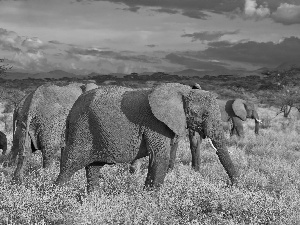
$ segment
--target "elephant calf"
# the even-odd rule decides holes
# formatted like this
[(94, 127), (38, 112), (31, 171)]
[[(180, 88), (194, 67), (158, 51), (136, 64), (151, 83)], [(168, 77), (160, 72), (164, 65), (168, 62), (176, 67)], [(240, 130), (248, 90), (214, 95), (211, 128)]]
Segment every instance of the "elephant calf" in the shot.
[(183, 136), (186, 132), (186, 127), (196, 132), (203, 138), (210, 138), (215, 148), (220, 161), (232, 182), (236, 182), (238, 174), (231, 160), (227, 150), (225, 138), (221, 123), (221, 117), (219, 107), (215, 98), (211, 93), (202, 90), (192, 89), (188, 86), (176, 83), (160, 84), (152, 89), (134, 89), (122, 87), (109, 87), (105, 89), (96, 89), (83, 94), (77, 99), (69, 113), (66, 124), (66, 145), (61, 154), (60, 172), (55, 184), (61, 185), (67, 182), (75, 172), (85, 167), (87, 180), (87, 189), (89, 193), (97, 187), (101, 174), (99, 170), (106, 164), (125, 163), (131, 163), (140, 158), (149, 156), (148, 174), (145, 183), (145, 187), (159, 187), (163, 182), (168, 168), (171, 151), (171, 143), (175, 136)]

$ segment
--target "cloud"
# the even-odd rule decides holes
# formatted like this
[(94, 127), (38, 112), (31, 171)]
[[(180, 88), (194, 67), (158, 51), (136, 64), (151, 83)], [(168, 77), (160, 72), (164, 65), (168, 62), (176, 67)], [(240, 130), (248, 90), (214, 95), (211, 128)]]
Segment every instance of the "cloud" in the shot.
[(198, 19), (202, 19), (204, 20), (208, 18), (206, 17), (210, 17), (207, 14), (201, 11), (197, 10), (184, 10), (182, 14), (183, 15), (191, 18)]
[(146, 47), (152, 48), (157, 47), (157, 45), (151, 44), (145, 46), (148, 46)]
[(22, 38), (15, 33), (16, 32), (5, 30), (7, 29), (0, 28), (0, 47), (2, 50), (11, 51), (16, 52), (14, 51), (18, 51), (22, 50), (17, 46), (19, 46), (22, 40)]
[(180, 37), (190, 37), (192, 38), (192, 42), (199, 40), (202, 41), (214, 41), (220, 39), (222, 36), (227, 35), (237, 34), (239, 31), (238, 30), (234, 31), (211, 31), (213, 32), (207, 31), (201, 32), (197, 32), (190, 34), (185, 34)]
[(300, 5), (295, 5), (284, 3), (280, 5), (274, 13), (272, 13), (272, 17), (275, 22), (281, 23), (286, 25), (295, 24), (299, 24), (300, 22)]
[(35, 50), (49, 48), (49, 46), (48, 46), (41, 41), (41, 40), (36, 37), (32, 37), (34, 38), (26, 38), (22, 43), (22, 47), (26, 48), (28, 50)]
[(131, 7), (122, 9), (122, 10), (134, 12), (136, 12), (141, 8), (138, 6), (133, 6)]
[(246, 16), (246, 17), (251, 18), (256, 18), (256, 19), (268, 17), (270, 14), (270, 10), (267, 6), (261, 5), (258, 6), (256, 0), (245, 0), (245, 5), (244, 12)]
[(244, 14), (237, 10), (235, 17), (237, 14), (241, 16), (246, 19), (256, 19), (271, 18), (274, 22), (281, 23), (285, 25), (298, 24), (300, 23), (300, 8), (299, 1), (293, 0), (284, 0), (284, 4), (282, 0), (245, 0)]
[(258, 20), (266, 18), (272, 18), (275, 22), (287, 25), (292, 24), (299, 23), (299, 11), (300, 4), (299, 0), (209, 0), (163, 0), (157, 1), (159, 0), (75, 0), (78, 2), (91, 2), (104, 1), (127, 6), (129, 11), (136, 12), (142, 7), (153, 7), (158, 9), (151, 9), (151, 10), (162, 13), (175, 14), (180, 14), (191, 18), (200, 19), (207, 19), (210, 13), (224, 14), (232, 18), (240, 17), (246, 19), (253, 19)]
[(178, 10), (174, 9), (165, 8), (161, 8), (159, 9), (153, 9), (152, 11), (160, 12), (161, 13), (173, 14), (177, 14), (180, 12)]
[(226, 66), (228, 66), (227, 64), (216, 61), (204, 59), (198, 59), (190, 57), (185, 56), (181, 56), (177, 54), (171, 53), (167, 55), (166, 55), (165, 59), (166, 59), (170, 62), (175, 64), (179, 64), (184, 66), (187, 68), (195, 69), (208, 70), (227, 70)]
[[(114, 3), (119, 4), (124, 4), (130, 8), (135, 7), (158, 7), (159, 9), (155, 11), (158, 11), (172, 14), (177, 13), (181, 13), (181, 14), (192, 18), (203, 19), (207, 18), (207, 11), (221, 14), (233, 11), (237, 8), (243, 9), (244, 5), (242, 1), (232, 0), (209, 0), (211, 1), (205, 0), (159, 0), (161, 1), (155, 0), (88, 0), (91, 1), (105, 1)], [(85, 0), (77, 0), (77, 2), (82, 2)]]
[(123, 52), (117, 52), (99, 49), (97, 48), (82, 48), (74, 47), (66, 51), (68, 53), (67, 57), (69, 58), (80, 59), (86, 59), (91, 60), (104, 59), (104, 58), (108, 59), (110, 58), (116, 60), (132, 61), (136, 62), (149, 63), (158, 63), (161, 61), (160, 60), (153, 57), (148, 56), (134, 53), (131, 53), (127, 51), (122, 53)]
[(50, 40), (52, 41), (48, 41), (48, 43), (53, 44), (60, 45), (61, 44), (65, 44), (56, 40)]
[(32, 52), (23, 52), (21, 51), (16, 53), (13, 59), (15, 63), (16, 66), (24, 70), (31, 71), (31, 72), (36, 71), (44, 71), (50, 69), (51, 67), (48, 63), (47, 59), (44, 54), (40, 51)]
[(257, 66), (261, 65), (276, 66), (284, 62), (294, 62), (300, 59), (300, 38), (296, 37), (283, 38), (279, 43), (269, 42), (260, 42), (248, 41), (240, 43), (234, 43), (218, 42), (209, 44), (210, 47), (203, 51), (198, 53), (198, 57), (201, 58), (205, 57), (220, 60), (229, 60), (237, 62), (250, 63)]

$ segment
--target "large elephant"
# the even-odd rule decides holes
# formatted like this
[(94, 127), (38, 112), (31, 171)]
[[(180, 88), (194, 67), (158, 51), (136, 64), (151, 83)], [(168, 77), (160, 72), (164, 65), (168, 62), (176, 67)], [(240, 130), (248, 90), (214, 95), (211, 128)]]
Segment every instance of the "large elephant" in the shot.
[(7, 138), (5, 134), (4, 133), (0, 131), (0, 149), (2, 149), (2, 154), (5, 155), (7, 150)]
[(240, 137), (244, 137), (243, 121), (246, 121), (247, 117), (255, 120), (255, 133), (258, 134), (259, 132), (259, 123), (261, 123), (256, 108), (254, 104), (248, 101), (246, 101), (242, 99), (233, 99), (228, 101), (218, 100), (220, 107), (222, 121), (227, 122), (231, 122), (232, 124), (231, 128), (230, 133), (231, 136), (235, 134)]
[(43, 159), (43, 167), (46, 168), (50, 165), (54, 155), (64, 146), (64, 135), (66, 118), (72, 106), (76, 100), (82, 93), (98, 86), (91, 85), (89, 84), (85, 85), (81, 83), (73, 83), (66, 86), (59, 86), (52, 84), (48, 84), (42, 85), (22, 99), (16, 108), (13, 115), (13, 129), (14, 133), (13, 138), (13, 144), (10, 153), (5, 156), (8, 161), (8, 165), (13, 165), (18, 157), (17, 167), (14, 173), (13, 179), (16, 181), (21, 182), (23, 177), (23, 170), (29, 155), (36, 150), (41, 150)]
[(149, 156), (148, 174), (145, 183), (145, 187), (159, 187), (163, 182), (169, 165), (171, 142), (175, 136), (183, 136), (186, 132), (186, 127), (199, 133), (202, 138), (210, 138), (217, 151), (218, 156), (232, 183), (237, 181), (238, 174), (231, 160), (225, 144), (224, 132), (222, 128), (220, 111), (216, 99), (211, 93), (200, 90), (194, 90), (188, 86), (176, 83), (160, 84), (152, 89), (134, 89), (123, 87), (109, 87), (105, 89), (96, 89), (80, 96), (74, 104), (67, 118), (66, 131), (66, 145), (61, 154), (60, 172), (55, 184), (60, 185), (68, 181), (75, 172), (85, 167), (87, 179), (88, 194), (96, 188), (101, 174), (99, 170), (106, 164), (123, 163), (130, 163), (142, 157)]

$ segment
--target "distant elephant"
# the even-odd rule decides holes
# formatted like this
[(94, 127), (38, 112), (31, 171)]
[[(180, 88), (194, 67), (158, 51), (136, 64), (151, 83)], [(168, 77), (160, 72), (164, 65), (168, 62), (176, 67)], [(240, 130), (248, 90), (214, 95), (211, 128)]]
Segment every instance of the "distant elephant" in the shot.
[(232, 126), (230, 132), (231, 136), (235, 134), (240, 137), (244, 137), (243, 121), (246, 121), (247, 117), (255, 120), (255, 134), (259, 134), (259, 123), (261, 123), (255, 106), (253, 103), (246, 101), (242, 99), (234, 99), (226, 101), (221, 100), (217, 100), (220, 106), (222, 121), (227, 122), (231, 122)]
[(145, 183), (145, 187), (159, 187), (163, 182), (169, 165), (171, 140), (177, 135), (182, 137), (186, 132), (186, 127), (198, 132), (202, 138), (209, 138), (217, 150), (217, 154), (232, 183), (237, 181), (238, 174), (231, 160), (225, 144), (224, 132), (222, 128), (220, 111), (216, 99), (211, 93), (200, 90), (194, 90), (188, 86), (176, 83), (160, 84), (152, 89), (134, 89), (123, 87), (111, 87), (92, 90), (80, 96), (74, 104), (67, 118), (66, 127), (66, 145), (61, 154), (60, 172), (55, 184), (61, 185), (68, 181), (75, 172), (85, 167), (87, 179), (87, 188), (88, 194), (96, 188), (101, 175), (100, 170), (105, 164), (130, 163), (142, 157), (149, 156), (148, 174)]
[(92, 89), (88, 86), (81, 83), (75, 83), (65, 86), (59, 86), (51, 84), (42, 85), (22, 99), (16, 108), (13, 115), (13, 128), (14, 132), (13, 139), (13, 144), (10, 153), (5, 156), (10, 166), (18, 159), (17, 167), (14, 173), (13, 180), (21, 182), (23, 177), (23, 170), (29, 155), (36, 150), (41, 150), (43, 159), (43, 167), (45, 168), (49, 166), (54, 156), (64, 145), (65, 122), (69, 111), (76, 100), (83, 92)]
[(2, 155), (5, 155), (7, 150), (7, 139), (6, 135), (2, 132), (0, 130), (0, 149), (2, 149)]

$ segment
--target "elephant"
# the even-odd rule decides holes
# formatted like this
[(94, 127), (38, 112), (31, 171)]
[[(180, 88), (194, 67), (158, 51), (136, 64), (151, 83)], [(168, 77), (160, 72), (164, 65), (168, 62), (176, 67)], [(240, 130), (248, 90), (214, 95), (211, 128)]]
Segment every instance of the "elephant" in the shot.
[[(255, 106), (253, 103), (240, 99), (229, 100), (227, 101), (217, 99), (219, 106), (221, 114), (221, 118), (223, 122), (231, 122), (232, 124), (230, 134), (231, 136), (236, 134), (240, 137), (244, 136), (242, 120), (244, 122), (247, 118), (251, 118), (255, 120), (255, 134), (259, 134), (259, 123), (261, 123)], [(200, 135), (196, 132), (191, 129), (187, 129), (192, 159), (192, 168), (196, 171), (200, 172), (200, 155), (202, 139)], [(174, 140), (171, 146), (171, 151), (169, 164), (169, 168), (171, 171), (174, 167), (178, 145), (178, 139)], [(142, 160), (135, 160), (130, 166), (130, 172), (133, 173), (139, 170), (141, 166)], [(199, 84), (195, 83), (194, 85), (191, 85), (192, 89), (201, 89)]]
[(65, 123), (68, 113), (76, 99), (84, 92), (88, 92), (90, 89), (98, 87), (98, 86), (87, 84), (87, 85), (80, 83), (73, 83), (65, 86), (59, 86), (52, 84), (45, 84), (40, 86), (34, 91), (25, 96), (20, 102), (14, 111), (13, 118), (13, 144), (10, 153), (5, 156), (5, 160), (8, 160), (8, 165), (13, 165), (18, 157), (17, 165), (13, 176), (13, 180), (21, 184), (23, 177), (23, 171), (29, 155), (37, 150), (41, 150), (43, 161), (43, 168), (49, 167), (54, 157), (64, 146), (64, 139)]
[(2, 155), (5, 155), (7, 150), (7, 139), (6, 135), (2, 132), (0, 130), (0, 149), (2, 149)]
[(215, 97), (210, 92), (194, 89), (189, 86), (176, 83), (168, 83), (159, 85), (151, 89), (135, 89), (117, 86), (95, 89), (83, 94), (77, 99), (69, 113), (66, 123), (66, 147), (62, 149), (60, 163), (60, 171), (54, 185), (62, 185), (69, 181), (73, 174), (80, 169), (85, 168), (87, 181), (87, 192), (90, 193), (98, 187), (98, 181), (101, 177), (100, 171), (103, 166), (118, 163), (131, 163), (140, 158), (149, 156), (148, 172), (144, 188), (149, 189), (156, 189), (162, 185), (167, 172), (171, 152), (171, 143), (175, 136), (182, 137), (186, 132), (186, 127), (196, 132), (203, 138), (209, 138), (216, 150), (219, 159), (232, 183), (236, 183), (239, 175), (229, 155), (225, 142), (224, 132), (222, 128), (220, 111)]
[(254, 104), (248, 101), (242, 99), (236, 98), (238, 99), (232, 99), (227, 101), (219, 100), (218, 101), (220, 108), (221, 113), (222, 121), (227, 122), (231, 122), (232, 124), (231, 128), (230, 133), (231, 136), (235, 134), (240, 137), (244, 137), (243, 121), (246, 121), (247, 117), (255, 120), (255, 134), (259, 134), (259, 123), (261, 123), (261, 119), (260, 121), (256, 108)]
[[(191, 129), (187, 129), (187, 132), (190, 145), (190, 148), (192, 156), (192, 168), (196, 171), (200, 171), (200, 146), (202, 142), (202, 139), (200, 135), (196, 132)], [(171, 147), (169, 165), (169, 170), (173, 170), (175, 164), (176, 156), (178, 145), (180, 139), (176, 134), (175, 136), (171, 141)], [(129, 172), (132, 174), (135, 173), (140, 170), (142, 160), (136, 160), (130, 164)], [(197, 83), (192, 83), (190, 85), (192, 89), (197, 89), (202, 90), (201, 86)]]

